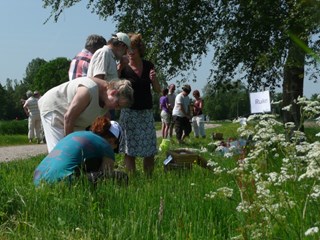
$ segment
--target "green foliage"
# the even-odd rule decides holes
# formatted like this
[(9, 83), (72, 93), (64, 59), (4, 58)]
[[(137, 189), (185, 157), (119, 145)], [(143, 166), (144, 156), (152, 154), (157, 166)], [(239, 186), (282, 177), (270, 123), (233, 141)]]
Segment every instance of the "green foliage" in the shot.
[(57, 58), (41, 65), (35, 75), (33, 82), (33, 88), (36, 89), (42, 93), (44, 93), (50, 89), (62, 83), (69, 81), (68, 76), (68, 72), (70, 65), (70, 61), (69, 59), (60, 57), (62, 58)]
[(204, 109), (205, 114), (209, 116), (211, 120), (224, 120), (228, 119), (232, 120), (240, 116), (248, 116), (250, 113), (250, 108), (249, 93), (243, 85), (234, 84), (229, 86), (225, 85), (220, 88), (214, 88), (213, 84), (209, 83), (205, 86)]
[[(142, 159), (137, 160), (138, 173), (130, 178), (128, 187), (119, 186), (108, 181), (101, 182), (95, 189), (83, 177), (70, 184), (63, 182), (53, 185), (44, 185), (39, 188), (33, 186), (32, 173), (44, 156), (40, 156), (26, 160), (0, 164), (0, 238), (9, 239), (109, 239), (233, 239), (253, 239), (256, 235), (257, 239), (304, 239), (304, 232), (311, 226), (317, 226), (317, 214), (320, 209), (319, 202), (310, 202), (306, 204), (306, 196), (311, 190), (305, 182), (289, 181), (284, 186), (271, 186), (269, 195), (263, 195), (266, 185), (260, 185), (248, 177), (252, 175), (239, 174), (234, 170), (238, 165), (239, 156), (227, 158), (215, 153), (210, 136), (212, 132), (222, 132), (226, 139), (230, 137), (237, 138), (238, 123), (226, 122), (216, 122), (220, 126), (206, 130), (208, 138), (204, 139), (196, 139), (191, 136), (184, 147), (201, 150), (198, 154), (215, 164), (213, 170), (203, 169), (196, 165), (190, 170), (164, 172), (162, 163), (166, 156), (166, 152), (160, 152), (156, 157), (155, 173), (151, 179), (142, 174)], [(279, 171), (281, 158), (272, 156), (268, 161), (269, 171)], [(117, 155), (117, 162), (120, 169), (123, 165), (122, 156)], [(255, 172), (256, 179), (267, 177), (261, 172)], [(171, 149), (180, 147), (173, 139)], [(238, 205), (246, 200), (252, 205)], [(259, 186), (259, 192), (254, 186)], [(285, 220), (279, 221), (283, 216)], [(275, 211), (278, 206), (279, 212)]]
[(2, 97), (1, 105), (0, 109), (2, 110), (0, 113), (0, 120), (22, 119), (26, 117), (22, 107), (20, 99), (25, 98), (25, 91), (26, 93), (24, 86), (21, 84), (16, 80), (7, 79), (6, 86), (4, 87), (0, 86), (1, 99)]
[(0, 121), (0, 135), (13, 135), (18, 134), (16, 135), (23, 134), (27, 134), (28, 130), (28, 122), (27, 120), (23, 120), (17, 121), (19, 120), (15, 120), (11, 121)]
[[(26, 86), (27, 89), (32, 89), (34, 84), (33, 83), (36, 76), (42, 65), (43, 65), (47, 63), (44, 59), (36, 58), (37, 59), (33, 59), (28, 65), (26, 69), (25, 78), (24, 76), (23, 82)], [(36, 88), (33, 90), (37, 90)]]

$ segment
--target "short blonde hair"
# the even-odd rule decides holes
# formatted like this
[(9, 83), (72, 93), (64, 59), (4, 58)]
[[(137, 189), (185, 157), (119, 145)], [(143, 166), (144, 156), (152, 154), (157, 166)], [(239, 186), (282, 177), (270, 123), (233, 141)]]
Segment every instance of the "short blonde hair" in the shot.
[(133, 89), (130, 81), (125, 79), (120, 80), (120, 79), (118, 80), (113, 80), (108, 82), (108, 89), (111, 90), (117, 90), (118, 92), (118, 93), (117, 97), (122, 100), (125, 103), (123, 107), (127, 108), (131, 107), (134, 101), (133, 93), (134, 91)]

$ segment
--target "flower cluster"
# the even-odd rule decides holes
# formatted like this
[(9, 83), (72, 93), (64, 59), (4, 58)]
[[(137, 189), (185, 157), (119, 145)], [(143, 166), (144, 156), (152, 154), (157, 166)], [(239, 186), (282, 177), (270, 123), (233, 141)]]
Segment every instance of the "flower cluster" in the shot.
[[(234, 176), (239, 190), (239, 202), (236, 209), (239, 213), (250, 217), (245, 228), (248, 236), (252, 239), (271, 239), (272, 235), (280, 225), (286, 230), (289, 226), (285, 225), (286, 214), (289, 212), (302, 214), (302, 221), (313, 214), (311, 208), (319, 210), (320, 188), (320, 141), (308, 142), (304, 133), (295, 129), (301, 129), (301, 126), (296, 126), (291, 122), (284, 124), (277, 120), (276, 116), (269, 114), (253, 115), (247, 118), (247, 124), (239, 127), (238, 132), (240, 137), (253, 140), (245, 156), (238, 160), (237, 166), (233, 169), (227, 169), (223, 172)], [(300, 97), (297, 102), (301, 107), (302, 122), (307, 119), (313, 119), (315, 123), (320, 125), (320, 101), (310, 101)], [(236, 199), (234, 191), (229, 190), (229, 188), (221, 188), (206, 195), (207, 198), (215, 198), (218, 196), (232, 196)], [(315, 222), (312, 227), (301, 230), (306, 236), (319, 234), (319, 222)], [(221, 167), (217, 161), (208, 164), (221, 172)], [(309, 222), (302, 222), (300, 226), (310, 226)], [(287, 106), (282, 110), (290, 110), (292, 106)], [(320, 136), (318, 132), (316, 136)], [(300, 234), (297, 238), (301, 238)]]

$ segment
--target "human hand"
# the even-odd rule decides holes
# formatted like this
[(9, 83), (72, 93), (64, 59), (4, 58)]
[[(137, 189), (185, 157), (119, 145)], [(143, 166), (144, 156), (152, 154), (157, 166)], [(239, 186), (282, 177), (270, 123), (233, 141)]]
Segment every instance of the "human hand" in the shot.
[(149, 75), (150, 79), (152, 82), (156, 80), (156, 73), (154, 69), (151, 69)]

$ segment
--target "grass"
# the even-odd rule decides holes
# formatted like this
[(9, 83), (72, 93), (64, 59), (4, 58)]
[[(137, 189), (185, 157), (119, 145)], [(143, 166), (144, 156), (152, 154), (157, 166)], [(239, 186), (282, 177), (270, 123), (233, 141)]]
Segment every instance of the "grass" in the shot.
[[(241, 235), (244, 239), (251, 239), (247, 233), (257, 223), (263, 228), (264, 223), (258, 211), (256, 215), (239, 213), (236, 209), (241, 199), (241, 195), (239, 191), (239, 180), (228, 174), (217, 174), (196, 165), (190, 170), (164, 172), (163, 167), (163, 161), (166, 157), (166, 152), (160, 152), (156, 157), (156, 166), (152, 179), (148, 178), (143, 174), (141, 161), (137, 161), (138, 165), (138, 173), (130, 178), (129, 187), (118, 186), (110, 181), (100, 182), (96, 189), (83, 179), (76, 180), (72, 185), (62, 182), (51, 186), (47, 185), (40, 188), (35, 188), (32, 181), (33, 171), (44, 156), (40, 156), (24, 160), (0, 164), (0, 239), (173, 239), (230, 239), (235, 236)], [(284, 213), (289, 216), (285, 222), (270, 221), (275, 225), (272, 231), (273, 239), (297, 239), (303, 235), (303, 230), (312, 223), (318, 221), (319, 204), (307, 205), (307, 211), (302, 218), (305, 201), (293, 182), (287, 185), (284, 190), (288, 192), (288, 201), (294, 198), (298, 204)], [(198, 153), (208, 160), (214, 160), (224, 169), (232, 169), (237, 165), (235, 157), (227, 159), (217, 154), (212, 154), (213, 146), (208, 145), (211, 141), (210, 137), (213, 132), (222, 132), (225, 139), (237, 137), (237, 124), (219, 121), (220, 127), (206, 130), (207, 139), (196, 139), (191, 136), (184, 147), (201, 149), (205, 147), (209, 152)], [(209, 198), (205, 195), (222, 187), (233, 189), (234, 193), (231, 198)], [(122, 168), (122, 156), (117, 155), (117, 164)], [(170, 148), (175, 149), (179, 147), (174, 139)], [(247, 197), (251, 198), (251, 193), (247, 191)]]
[(0, 146), (6, 146), (23, 145), (28, 144), (28, 139), (27, 135), (0, 135)]

